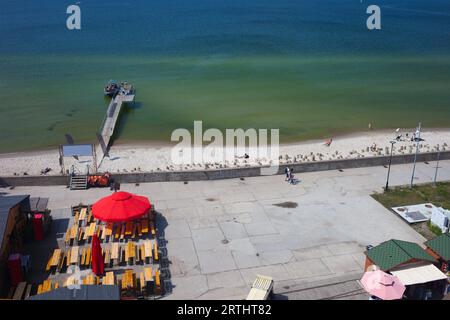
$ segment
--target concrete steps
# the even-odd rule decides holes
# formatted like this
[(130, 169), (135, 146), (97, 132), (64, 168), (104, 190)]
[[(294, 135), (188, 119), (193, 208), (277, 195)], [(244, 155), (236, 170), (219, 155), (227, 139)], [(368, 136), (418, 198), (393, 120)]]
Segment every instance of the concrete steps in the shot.
[(83, 176), (71, 176), (70, 181), (70, 190), (86, 190), (87, 188), (88, 177), (85, 175), (81, 175)]

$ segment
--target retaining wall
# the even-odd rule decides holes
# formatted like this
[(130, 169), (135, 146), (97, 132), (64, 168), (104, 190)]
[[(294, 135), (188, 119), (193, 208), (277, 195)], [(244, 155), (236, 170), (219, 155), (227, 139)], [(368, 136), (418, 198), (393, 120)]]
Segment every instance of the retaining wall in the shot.
[[(241, 168), (215, 169), (199, 171), (160, 172), (134, 173), (121, 173), (113, 174), (113, 178), (120, 183), (136, 183), (153, 182), (176, 181), (191, 181), (208, 180), (227, 179), (245, 177), (253, 177), (261, 175), (261, 167), (245, 167)], [(381, 156), (377, 157), (373, 157), (327, 161), (323, 161), (280, 165), (278, 174), (283, 174), (286, 166), (292, 167), (295, 173), (334, 170), (388, 165), (389, 161), (389, 156)], [(0, 186), (37, 186), (66, 185), (70, 184), (68, 175), (60, 176), (24, 176), (0, 177)], [(405, 164), (414, 162), (414, 154), (398, 155), (392, 157), (392, 164)], [(424, 153), (418, 154), (417, 162), (436, 161), (437, 157), (437, 153)], [(440, 160), (450, 160), (450, 151), (441, 152)]]

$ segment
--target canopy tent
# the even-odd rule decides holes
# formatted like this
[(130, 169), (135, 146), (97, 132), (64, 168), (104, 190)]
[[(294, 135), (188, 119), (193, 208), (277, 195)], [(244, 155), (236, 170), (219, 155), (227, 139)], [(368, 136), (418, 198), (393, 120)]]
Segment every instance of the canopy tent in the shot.
[(443, 273), (436, 267), (432, 264), (426, 264), (428, 265), (414, 266), (408, 266), (391, 271), (392, 274), (399, 278), (404, 285), (411, 285), (431, 282), (441, 280), (446, 280), (447, 276)]
[(116, 192), (109, 196), (101, 199), (92, 206), (92, 212), (95, 218), (107, 222), (123, 222), (137, 219), (149, 212), (151, 206), (147, 197), (135, 195), (127, 192)]

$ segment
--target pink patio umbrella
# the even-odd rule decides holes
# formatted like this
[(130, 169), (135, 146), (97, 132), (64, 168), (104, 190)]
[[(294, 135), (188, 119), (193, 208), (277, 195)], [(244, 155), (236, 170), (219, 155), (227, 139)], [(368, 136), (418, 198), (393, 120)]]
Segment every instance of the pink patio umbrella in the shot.
[(361, 280), (361, 282), (364, 288), (368, 293), (377, 297), (383, 300), (394, 300), (401, 299), (406, 289), (407, 288), (403, 285), (398, 277), (388, 274), (380, 270), (366, 272)]

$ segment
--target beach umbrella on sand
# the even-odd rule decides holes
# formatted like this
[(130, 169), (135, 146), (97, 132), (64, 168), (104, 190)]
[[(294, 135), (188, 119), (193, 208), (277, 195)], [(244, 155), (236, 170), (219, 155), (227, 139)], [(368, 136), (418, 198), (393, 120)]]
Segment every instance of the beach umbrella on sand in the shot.
[(361, 282), (364, 288), (368, 293), (377, 297), (383, 300), (394, 300), (401, 299), (406, 289), (407, 288), (403, 285), (398, 277), (388, 274), (380, 270), (366, 272), (361, 280)]
[(104, 263), (103, 259), (102, 250), (97, 234), (94, 234), (92, 240), (92, 271), (98, 276), (100, 276), (104, 274)]
[(123, 222), (138, 219), (149, 211), (151, 207), (150, 203), (147, 197), (135, 195), (127, 192), (116, 192), (111, 195), (101, 199), (92, 206), (92, 213), (95, 218), (105, 222)]

